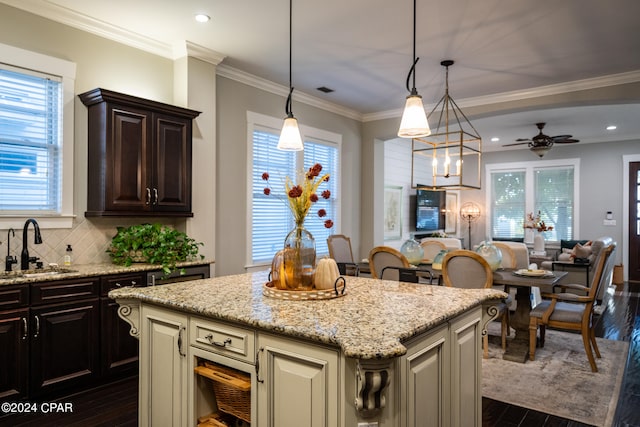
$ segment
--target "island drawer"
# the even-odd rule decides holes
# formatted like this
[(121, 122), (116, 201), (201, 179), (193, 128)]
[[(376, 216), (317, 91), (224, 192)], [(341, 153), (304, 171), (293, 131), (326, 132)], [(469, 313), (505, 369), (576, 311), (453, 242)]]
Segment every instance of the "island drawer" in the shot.
[(252, 330), (224, 323), (201, 318), (191, 317), (189, 328), (190, 332), (190, 345), (196, 347), (222, 355), (253, 364), (255, 359), (255, 334)]

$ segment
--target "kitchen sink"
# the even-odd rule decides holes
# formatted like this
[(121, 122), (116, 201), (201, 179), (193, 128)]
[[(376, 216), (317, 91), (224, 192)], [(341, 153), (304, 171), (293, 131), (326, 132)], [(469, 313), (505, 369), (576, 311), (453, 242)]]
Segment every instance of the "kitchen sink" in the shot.
[(3, 271), (5, 272), (0, 272), (0, 280), (4, 280), (17, 278), (18, 277), (22, 277), (22, 275), (20, 271)]
[(51, 267), (47, 267), (47, 268), (28, 270), (17, 271), (18, 277), (25, 277), (29, 278), (46, 276), (62, 274), (73, 273), (78, 271), (66, 268)]
[(58, 275), (78, 272), (75, 270), (66, 268), (54, 267), (47, 267), (39, 269), (24, 270), (8, 271), (0, 272), (0, 280), (9, 280), (23, 277), (28, 278), (47, 277), (45, 276)]

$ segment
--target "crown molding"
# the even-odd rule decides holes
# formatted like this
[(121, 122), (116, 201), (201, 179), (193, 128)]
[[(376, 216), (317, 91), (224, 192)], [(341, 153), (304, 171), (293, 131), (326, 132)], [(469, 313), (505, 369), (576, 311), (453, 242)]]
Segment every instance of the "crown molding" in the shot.
[[(629, 72), (562, 83), (515, 91), (506, 92), (489, 95), (455, 100), (460, 108), (466, 108), (516, 101), (585, 90), (595, 89), (631, 83), (635, 83), (640, 81), (640, 70), (637, 70)], [(395, 109), (375, 113), (363, 114), (363, 122), (401, 117), (403, 109)], [(433, 108), (433, 105), (425, 106), (428, 111)]]
[[(216, 69), (217, 75), (278, 95), (282, 96), (286, 98), (289, 93), (289, 88), (271, 81), (229, 66), (225, 64), (220, 64)], [(347, 108), (340, 105), (323, 100), (299, 91), (294, 91), (293, 95), (293, 99), (299, 102), (337, 114), (354, 120), (363, 121), (363, 117), (361, 113)]]
[(98, 36), (105, 38), (142, 50), (167, 58), (174, 59), (173, 54), (173, 46), (117, 26), (111, 25), (46, 0), (2, 0), (2, 3), (43, 17)]
[(176, 58), (183, 56), (187, 56), (199, 59), (212, 65), (217, 66), (226, 58), (226, 55), (220, 53), (189, 41), (185, 41), (184, 45), (177, 47), (174, 52)]

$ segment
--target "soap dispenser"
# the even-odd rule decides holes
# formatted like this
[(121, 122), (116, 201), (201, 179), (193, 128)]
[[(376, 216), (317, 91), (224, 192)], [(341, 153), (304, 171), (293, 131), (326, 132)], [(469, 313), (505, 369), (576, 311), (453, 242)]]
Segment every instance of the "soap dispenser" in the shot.
[(72, 263), (72, 248), (70, 244), (68, 244), (66, 249), (66, 253), (64, 257), (64, 265), (66, 266), (70, 266)]

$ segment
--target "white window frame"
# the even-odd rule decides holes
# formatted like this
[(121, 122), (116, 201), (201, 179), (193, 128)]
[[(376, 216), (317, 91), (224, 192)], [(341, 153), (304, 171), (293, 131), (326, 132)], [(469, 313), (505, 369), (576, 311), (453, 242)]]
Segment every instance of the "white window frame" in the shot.
[[(245, 267), (248, 271), (263, 270), (270, 267), (270, 262), (254, 264), (252, 254), (252, 220), (253, 180), (252, 176), (253, 168), (253, 132), (257, 129), (269, 129), (279, 135), (283, 123), (282, 119), (250, 111), (247, 111), (247, 203), (246, 222), (247, 238), (246, 242)], [(304, 125), (299, 122), (299, 126), (303, 142), (310, 142), (331, 145), (335, 145), (338, 151), (337, 169), (338, 173), (331, 175), (331, 180), (335, 182), (338, 193), (336, 199), (336, 217), (332, 219), (334, 223), (333, 234), (340, 234), (341, 220), (341, 206), (342, 184), (341, 176), (342, 148), (342, 135), (332, 132)]]
[(535, 169), (559, 167), (573, 167), (574, 173), (574, 192), (573, 239), (579, 238), (580, 234), (579, 228), (580, 220), (580, 194), (579, 190), (580, 186), (580, 158), (567, 158), (569, 159), (551, 160), (542, 160), (523, 162), (494, 163), (485, 165), (485, 183), (487, 183), (487, 189), (485, 193), (486, 218), (485, 223), (485, 235), (491, 238), (491, 224), (493, 200), (491, 181), (491, 174), (495, 172), (525, 172), (525, 212), (534, 212), (535, 207), (535, 184), (534, 173)]
[[(76, 64), (72, 62), (3, 44), (0, 43), (0, 61), (9, 66), (35, 71), (60, 77), (62, 81), (62, 93), (63, 104), (62, 108), (63, 120), (62, 124), (61, 163), (61, 187), (60, 214), (54, 215), (37, 215), (36, 218), (41, 228), (71, 228), (74, 215), (73, 209), (74, 187), (74, 112)], [(3, 214), (0, 211), (0, 229), (6, 229), (11, 228), (18, 229), (24, 225), (25, 219), (33, 215), (25, 212), (25, 216)]]

